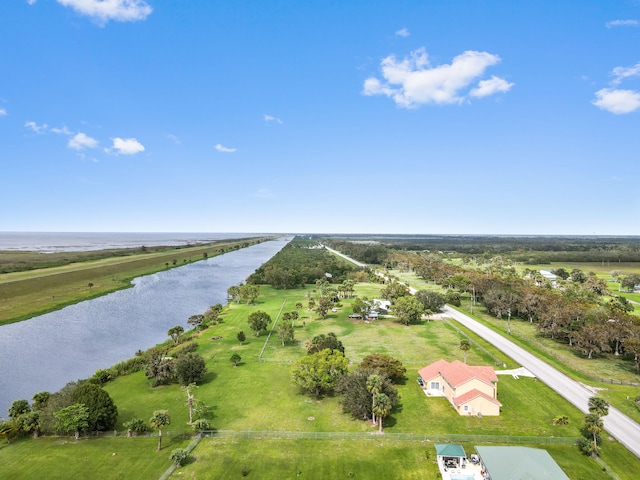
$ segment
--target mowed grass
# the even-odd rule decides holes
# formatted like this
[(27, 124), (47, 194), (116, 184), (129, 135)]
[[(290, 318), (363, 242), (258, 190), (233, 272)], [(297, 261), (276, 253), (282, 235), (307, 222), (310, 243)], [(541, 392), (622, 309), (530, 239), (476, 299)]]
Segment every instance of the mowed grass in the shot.
[(163, 438), (163, 448), (159, 453), (156, 449), (157, 445), (157, 438), (127, 438), (123, 437), (83, 439), (76, 442), (72, 438), (56, 437), (42, 437), (37, 439), (25, 439), (0, 448), (0, 478), (17, 480), (37, 479), (60, 480), (93, 478), (103, 480), (124, 480), (157, 479), (171, 464), (169, 456), (173, 449), (186, 447), (191, 440), (175, 437)]
[[(291, 364), (306, 353), (304, 342), (319, 333), (334, 331), (343, 342), (353, 369), (367, 353), (383, 352), (402, 360), (407, 368), (406, 382), (398, 386), (401, 402), (384, 422), (384, 432), (448, 435), (453, 434), (578, 437), (583, 415), (540, 382), (527, 378), (499, 377), (499, 398), (503, 405), (501, 417), (460, 417), (443, 398), (427, 398), (415, 380), (418, 369), (437, 359), (463, 359), (459, 346), (461, 335), (446, 319), (405, 327), (388, 318), (368, 324), (348, 318), (350, 300), (345, 300), (337, 312), (330, 312), (326, 319), (309, 318), (308, 297), (314, 295), (312, 288), (282, 291), (261, 287), (257, 305), (228, 304), (223, 314), (223, 322), (204, 331), (195, 340), (199, 345), (197, 351), (207, 362), (208, 372), (204, 383), (197, 388), (195, 396), (210, 407), (209, 417), (214, 429), (242, 431), (317, 432), (374, 432), (376, 427), (343, 413), (338, 397), (317, 398), (300, 392), (291, 379)], [(245, 464), (251, 478), (352, 478), (388, 478), (438, 478), (433, 463), (435, 452), (431, 443), (386, 440), (382, 435), (379, 441), (289, 440), (260, 440), (204, 439), (192, 453), (192, 461), (174, 474), (174, 478), (230, 478), (240, 475)], [(190, 432), (185, 395), (177, 385), (152, 388), (142, 372), (112, 380), (105, 386), (119, 408), (119, 424), (132, 418), (149, 419), (155, 409), (168, 409), (172, 419), (170, 433)], [(257, 337), (248, 329), (247, 318), (252, 311), (264, 310), (275, 320), (279, 313), (294, 310), (297, 302), (303, 303), (296, 329), (296, 343), (282, 347), (275, 334), (264, 333)], [(640, 478), (639, 461), (615, 442), (608, 442), (603, 449), (611, 466), (624, 465), (624, 470), (613, 469), (625, 480)], [(570, 478), (607, 478), (592, 460), (581, 455), (575, 446), (554, 446), (554, 455), (566, 462), (578, 462), (577, 471), (591, 474), (576, 476), (565, 469)], [(503, 355), (471, 333), (462, 329), (474, 343), (466, 361), (471, 364), (493, 365), (493, 357)], [(115, 448), (111, 442), (121, 439), (102, 439), (94, 441), (98, 446), (104, 441), (105, 447), (83, 454), (87, 471), (100, 467)], [(76, 461), (71, 449), (67, 456), (50, 456), (49, 467), (56, 470)], [(26, 467), (14, 460), (10, 478), (28, 478)], [(357, 286), (358, 294), (374, 297), (380, 285)], [(564, 414), (570, 419), (567, 426), (552, 426), (553, 417)], [(152, 447), (139, 453), (143, 462), (158, 457)], [(233, 353), (239, 353), (243, 359), (238, 367), (233, 367), (229, 359)], [(241, 329), (248, 339), (241, 344), (236, 337)], [(167, 460), (171, 448), (166, 446), (160, 456)], [(39, 453), (38, 442), (33, 442), (32, 455)], [(509, 369), (518, 366), (505, 357)], [(144, 473), (135, 478), (158, 478)], [(2, 451), (9, 455), (13, 445)], [(142, 439), (131, 439), (132, 445)]]
[[(191, 461), (174, 473), (173, 478), (194, 479), (225, 480), (231, 478), (242, 478), (243, 468), (248, 473), (247, 478), (262, 480), (299, 479), (344, 479), (377, 480), (381, 479), (434, 480), (441, 478), (436, 462), (435, 445), (430, 442), (408, 442), (388, 441), (384, 439), (364, 441), (220, 439), (203, 439), (192, 455)], [(592, 459), (576, 453), (576, 447), (568, 445), (548, 445), (541, 447), (548, 451), (572, 480), (607, 480), (611, 478)], [(466, 454), (475, 453), (474, 444), (464, 443)], [(625, 480), (635, 478), (623, 476)]]

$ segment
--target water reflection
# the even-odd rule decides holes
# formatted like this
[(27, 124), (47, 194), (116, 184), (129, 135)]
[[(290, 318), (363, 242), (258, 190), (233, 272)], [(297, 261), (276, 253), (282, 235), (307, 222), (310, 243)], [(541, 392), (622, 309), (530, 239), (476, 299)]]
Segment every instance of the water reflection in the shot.
[(166, 339), (168, 329), (176, 325), (183, 325), (186, 330), (188, 316), (204, 312), (212, 304), (225, 302), (228, 287), (239, 283), (286, 245), (290, 237), (264, 243), (163, 272), (135, 279), (134, 287), (81, 303), (25, 321), (0, 327), (0, 417), (7, 417), (7, 410), (13, 400), (24, 398), (30, 400), (34, 393), (45, 390), (55, 392), (70, 381), (91, 376), (97, 369), (106, 368), (122, 360), (132, 357), (137, 349), (145, 349)]

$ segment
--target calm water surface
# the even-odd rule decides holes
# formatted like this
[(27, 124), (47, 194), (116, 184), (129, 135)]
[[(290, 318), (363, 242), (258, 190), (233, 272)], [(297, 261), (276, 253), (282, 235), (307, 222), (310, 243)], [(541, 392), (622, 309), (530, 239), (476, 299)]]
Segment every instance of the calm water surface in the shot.
[(282, 249), (291, 238), (281, 238), (163, 272), (135, 279), (133, 288), (123, 290), (24, 321), (0, 327), (0, 417), (7, 417), (7, 410), (12, 401), (23, 398), (31, 401), (33, 394), (42, 391), (57, 391), (69, 381), (90, 377), (97, 369), (109, 367), (118, 362), (133, 356), (138, 349), (145, 349), (165, 340), (169, 328), (176, 325), (188, 326), (186, 322), (190, 315), (202, 313), (213, 303), (226, 303), (226, 292), (228, 287), (242, 282), (261, 265)]

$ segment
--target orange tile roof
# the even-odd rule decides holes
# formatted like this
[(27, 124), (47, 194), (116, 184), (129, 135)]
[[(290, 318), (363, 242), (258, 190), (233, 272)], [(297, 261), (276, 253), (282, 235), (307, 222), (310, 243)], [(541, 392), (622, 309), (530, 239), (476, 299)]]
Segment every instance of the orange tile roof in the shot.
[(450, 363), (442, 359), (418, 371), (425, 383), (439, 375), (440, 375), (454, 388), (467, 382), (472, 379), (476, 378), (486, 383), (491, 384), (499, 380), (492, 367), (482, 366), (469, 366), (457, 360)]
[(489, 401), (498, 405), (499, 406), (503, 406), (498, 400), (491, 397), (476, 389), (473, 389), (468, 392), (462, 395), (458, 396), (453, 399), (456, 406), (460, 406), (470, 401), (475, 398), (481, 397)]

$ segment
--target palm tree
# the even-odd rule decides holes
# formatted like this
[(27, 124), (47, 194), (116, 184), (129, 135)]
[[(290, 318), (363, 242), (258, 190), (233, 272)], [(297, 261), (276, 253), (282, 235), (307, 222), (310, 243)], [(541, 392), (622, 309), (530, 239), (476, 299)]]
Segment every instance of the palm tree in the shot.
[(157, 451), (161, 450), (162, 430), (163, 427), (170, 424), (171, 420), (167, 410), (157, 410), (159, 411), (154, 411), (153, 415), (149, 421), (149, 425), (153, 428), (158, 430), (158, 444)]
[(197, 387), (196, 383), (190, 383), (189, 385), (181, 387), (184, 391), (187, 397), (186, 405), (188, 406), (189, 410), (189, 420), (188, 424), (191, 425), (193, 422), (193, 410), (195, 402), (194, 392)]
[(609, 406), (608, 402), (604, 399), (600, 397), (590, 397), (588, 403), (588, 409), (591, 414), (596, 414), (600, 417), (606, 416), (608, 414)]
[(374, 399), (373, 412), (378, 416), (379, 426), (379, 433), (382, 433), (382, 428), (383, 418), (389, 415), (392, 408), (391, 401), (387, 395), (383, 393), (378, 393), (380, 394), (375, 395)]
[(372, 397), (372, 423), (374, 424), (376, 423), (375, 408), (375, 401), (376, 395), (380, 394), (382, 390), (383, 385), (382, 378), (376, 374), (372, 374), (367, 378), (366, 383), (367, 390), (371, 393)]
[(594, 413), (589, 413), (585, 418), (585, 430), (593, 435), (593, 441), (591, 449), (591, 453), (592, 457), (596, 457), (598, 452), (598, 448), (597, 441), (599, 434), (604, 430), (604, 425), (601, 417)]
[(471, 344), (469, 340), (465, 339), (464, 339), (460, 341), (460, 348), (463, 352), (464, 358), (464, 362), (466, 365), (466, 359), (467, 353), (471, 348)]

